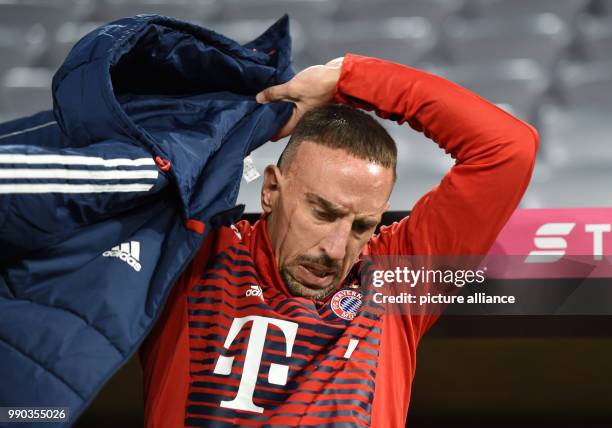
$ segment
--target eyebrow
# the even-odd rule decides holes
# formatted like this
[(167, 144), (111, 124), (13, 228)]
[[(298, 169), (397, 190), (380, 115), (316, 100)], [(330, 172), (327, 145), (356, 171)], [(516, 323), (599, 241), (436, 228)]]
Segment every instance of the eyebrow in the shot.
[(328, 212), (335, 215), (339, 216), (343, 216), (347, 214), (347, 211), (343, 209), (339, 206), (335, 204), (316, 194), (308, 192), (306, 195), (306, 199), (311, 203), (319, 206), (324, 209)]
[[(319, 195), (309, 192), (306, 195), (306, 199), (311, 203), (319, 206), (329, 213), (339, 217), (346, 215), (348, 211), (322, 197)], [(380, 221), (379, 219), (356, 218), (354, 222), (356, 224), (362, 225), (366, 227), (373, 227), (377, 225)]]

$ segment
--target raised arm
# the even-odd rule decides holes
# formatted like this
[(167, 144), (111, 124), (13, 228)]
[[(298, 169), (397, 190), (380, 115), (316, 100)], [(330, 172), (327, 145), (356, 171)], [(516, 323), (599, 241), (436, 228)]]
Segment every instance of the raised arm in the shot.
[[(462, 87), (442, 78), (405, 66), (366, 57), (346, 55), (334, 100), (377, 112), (380, 117), (408, 123), (412, 128), (425, 134), (455, 159), (455, 164), (436, 187), (421, 197), (413, 208), (410, 216), (384, 229), (368, 243), (364, 253), (384, 255), (485, 255), (524, 194), (533, 170), (538, 143), (537, 130)], [(412, 316), (403, 319), (414, 340), (418, 340), (438, 319), (438, 311), (422, 308), (424, 316)]]
[(422, 197), (412, 209), (411, 215), (399, 223), (382, 230), (380, 235), (370, 242), (370, 252), (380, 254), (456, 255), (485, 254), (519, 202), (532, 174), (538, 142), (537, 130), (462, 87), (447, 80), (413, 68), (372, 58), (349, 54), (345, 57), (334, 100), (369, 110), (375, 110), (380, 117), (407, 123), (414, 129), (423, 132), (456, 160), (455, 164), (436, 187)]

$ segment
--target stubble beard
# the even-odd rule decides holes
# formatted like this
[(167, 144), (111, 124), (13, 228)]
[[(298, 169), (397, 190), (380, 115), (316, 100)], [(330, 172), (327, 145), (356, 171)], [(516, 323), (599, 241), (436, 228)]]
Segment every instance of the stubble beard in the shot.
[(305, 286), (291, 276), (291, 274), (284, 267), (280, 269), (280, 274), (286, 287), (292, 296), (308, 298), (319, 301), (323, 301), (332, 291), (336, 289), (339, 280), (333, 280), (329, 287), (321, 290), (314, 290)]

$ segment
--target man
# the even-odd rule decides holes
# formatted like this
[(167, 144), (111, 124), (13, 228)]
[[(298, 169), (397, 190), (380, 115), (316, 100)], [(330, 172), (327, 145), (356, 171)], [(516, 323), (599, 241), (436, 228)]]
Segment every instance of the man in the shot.
[[(294, 113), (277, 137), (294, 133), (277, 165), (266, 167), (261, 195), (264, 216), (252, 226), (244, 221), (210, 235), (174, 289), (162, 317), (143, 348), (147, 426), (352, 426), (403, 427), (406, 419), (417, 344), (436, 317), (387, 315), (377, 316), (367, 308), (339, 310), (330, 307), (335, 295), (360, 283), (360, 257), (368, 255), (484, 255), (522, 197), (532, 173), (538, 140), (535, 129), (459, 86), (416, 69), (376, 59), (349, 54), (344, 59), (306, 69), (285, 84), (272, 87), (257, 95), (258, 102), (294, 101)], [(395, 178), (396, 148), (384, 129), (366, 114), (348, 106), (375, 110), (380, 117), (409, 123), (415, 130), (422, 131), (457, 161), (438, 186), (418, 200), (410, 216), (372, 236), (387, 206)], [(333, 100), (345, 106), (329, 105)]]

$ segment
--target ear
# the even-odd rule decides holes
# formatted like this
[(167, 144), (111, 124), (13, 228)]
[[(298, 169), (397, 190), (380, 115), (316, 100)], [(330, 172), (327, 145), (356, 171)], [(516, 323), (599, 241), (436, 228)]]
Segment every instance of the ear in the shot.
[(276, 206), (279, 198), (280, 189), (283, 178), (280, 169), (275, 165), (268, 165), (264, 171), (264, 179), (261, 194), (261, 204), (264, 213), (271, 213)]

